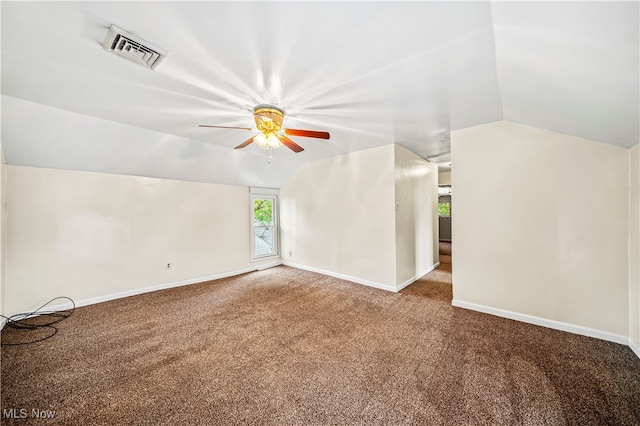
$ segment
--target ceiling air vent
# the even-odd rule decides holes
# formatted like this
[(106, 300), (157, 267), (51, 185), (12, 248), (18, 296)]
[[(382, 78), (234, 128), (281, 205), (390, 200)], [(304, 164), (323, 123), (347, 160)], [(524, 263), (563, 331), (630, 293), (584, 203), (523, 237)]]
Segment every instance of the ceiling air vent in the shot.
[(108, 32), (102, 47), (106, 50), (149, 68), (155, 70), (169, 53), (136, 36), (135, 36), (112, 24)]

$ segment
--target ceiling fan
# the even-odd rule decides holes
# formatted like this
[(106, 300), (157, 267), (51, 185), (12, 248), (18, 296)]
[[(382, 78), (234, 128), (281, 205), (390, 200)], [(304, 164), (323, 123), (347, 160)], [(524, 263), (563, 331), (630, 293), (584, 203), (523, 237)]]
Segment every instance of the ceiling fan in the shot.
[[(281, 109), (275, 106), (267, 104), (261, 104), (254, 107), (253, 112), (257, 130), (261, 132), (257, 135), (253, 136), (234, 148), (239, 149), (246, 147), (254, 141), (259, 146), (270, 151), (284, 145), (296, 153), (303, 151), (304, 149), (286, 136), (297, 136), (324, 139), (330, 139), (329, 132), (286, 128), (282, 128), (285, 112)], [(220, 126), (214, 125), (199, 125), (199, 127), (253, 130), (248, 127)]]

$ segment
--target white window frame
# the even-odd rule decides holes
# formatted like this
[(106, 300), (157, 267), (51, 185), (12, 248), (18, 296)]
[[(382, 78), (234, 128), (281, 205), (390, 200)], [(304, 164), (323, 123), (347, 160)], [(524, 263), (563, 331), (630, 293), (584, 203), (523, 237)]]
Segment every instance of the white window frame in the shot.
[[(258, 261), (266, 259), (277, 258), (280, 256), (279, 238), (279, 202), (278, 198), (279, 192), (277, 189), (263, 188), (250, 188), (250, 221), (251, 253), (251, 261)], [(272, 253), (261, 255), (256, 255), (255, 244), (255, 230), (256, 226), (254, 224), (254, 199), (272, 199), (273, 228), (272, 232), (274, 253)]]

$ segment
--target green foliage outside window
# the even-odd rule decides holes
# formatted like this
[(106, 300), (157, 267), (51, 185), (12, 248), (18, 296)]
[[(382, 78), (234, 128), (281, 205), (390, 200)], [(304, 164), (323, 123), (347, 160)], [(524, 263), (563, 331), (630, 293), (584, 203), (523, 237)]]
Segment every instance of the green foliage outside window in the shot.
[(272, 212), (273, 206), (272, 200), (258, 199), (254, 199), (254, 222), (259, 223), (263, 225), (272, 224)]
[(450, 203), (448, 202), (439, 202), (438, 205), (438, 212), (440, 216), (450, 216)]

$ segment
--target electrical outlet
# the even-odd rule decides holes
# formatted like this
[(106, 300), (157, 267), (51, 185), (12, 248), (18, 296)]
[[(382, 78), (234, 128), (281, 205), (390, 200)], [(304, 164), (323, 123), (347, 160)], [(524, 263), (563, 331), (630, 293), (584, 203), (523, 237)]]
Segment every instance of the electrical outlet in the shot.
[(289, 256), (292, 257), (292, 251), (289, 251)]
[(166, 263), (166, 265), (165, 269), (167, 269), (167, 270), (171, 269), (172, 265), (171, 263)]

